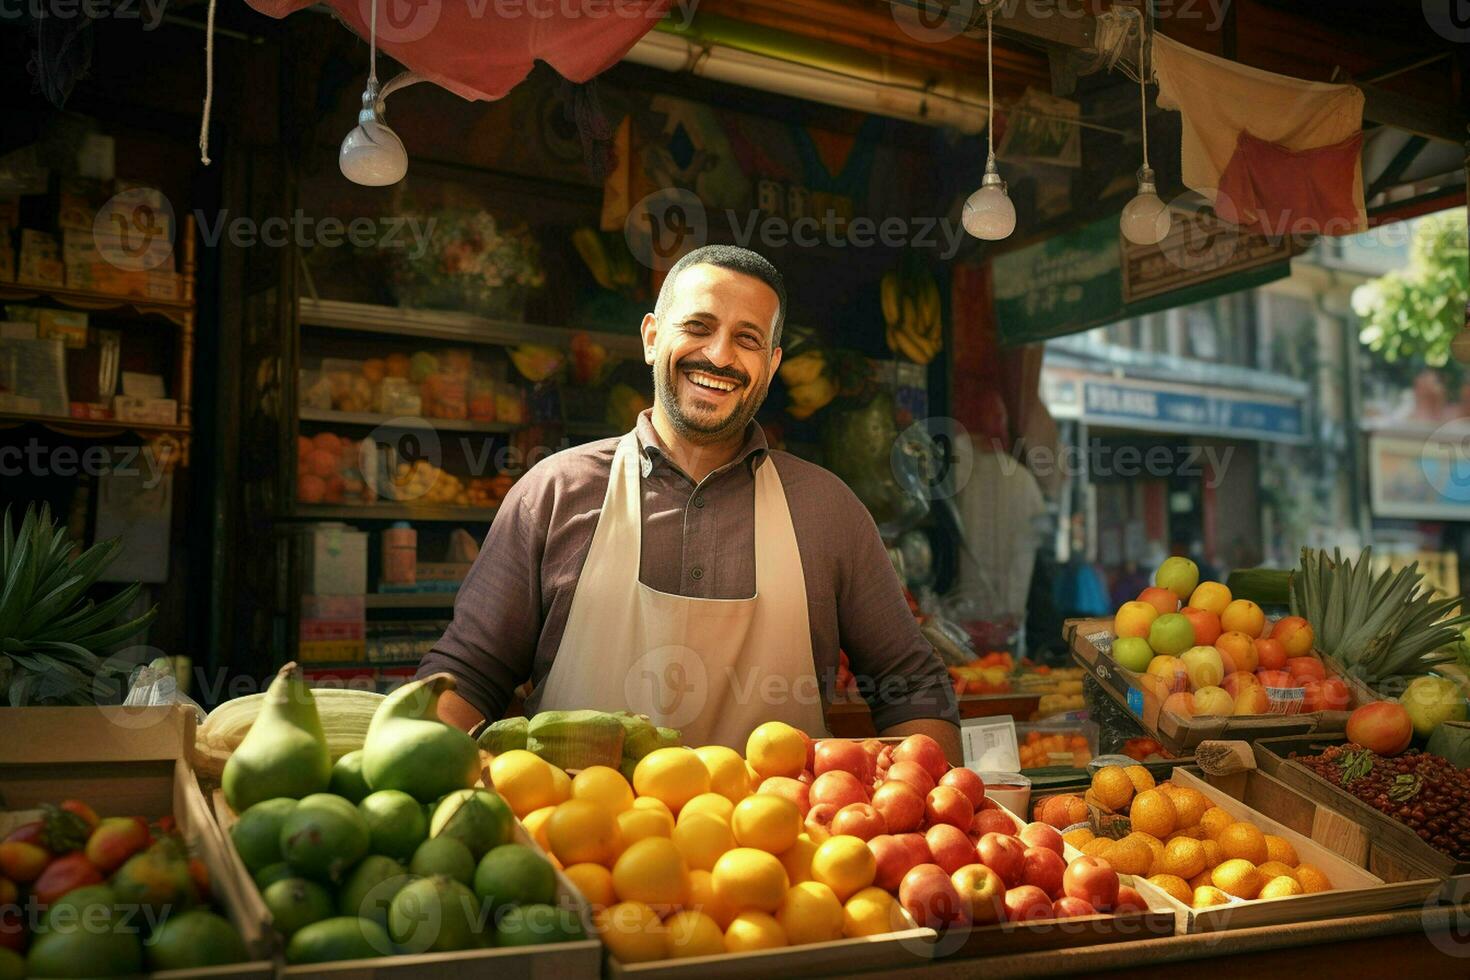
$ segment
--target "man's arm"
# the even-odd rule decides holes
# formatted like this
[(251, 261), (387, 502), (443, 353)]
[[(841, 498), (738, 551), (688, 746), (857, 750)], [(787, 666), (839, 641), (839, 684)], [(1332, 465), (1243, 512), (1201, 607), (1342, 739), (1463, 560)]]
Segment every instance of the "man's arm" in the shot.
[(915, 734), (922, 734), (930, 736), (938, 742), (952, 766), (959, 767), (964, 765), (963, 750), (957, 725), (951, 721), (938, 719), (921, 718), (893, 725), (880, 731), (878, 735), (886, 737), (903, 737)]
[(453, 617), (443, 637), (423, 659), (416, 673), (417, 678), (444, 671), (454, 676), (457, 690), (440, 698), (439, 713), (443, 721), (468, 731), (482, 720), (497, 720), (511, 701), (515, 687), (529, 678), (541, 627), (540, 565), (545, 543), (544, 522), (537, 519), (536, 495), (552, 492), (547, 482), (529, 474), (514, 485), (502, 504), (479, 553), (456, 598)]

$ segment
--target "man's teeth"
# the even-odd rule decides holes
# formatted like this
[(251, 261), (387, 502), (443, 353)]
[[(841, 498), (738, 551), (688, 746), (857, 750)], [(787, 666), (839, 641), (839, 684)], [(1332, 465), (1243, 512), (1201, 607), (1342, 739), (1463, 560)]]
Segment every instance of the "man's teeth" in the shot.
[(732, 382), (699, 372), (690, 372), (686, 375), (692, 382), (700, 386), (723, 391), (733, 391), (738, 386)]

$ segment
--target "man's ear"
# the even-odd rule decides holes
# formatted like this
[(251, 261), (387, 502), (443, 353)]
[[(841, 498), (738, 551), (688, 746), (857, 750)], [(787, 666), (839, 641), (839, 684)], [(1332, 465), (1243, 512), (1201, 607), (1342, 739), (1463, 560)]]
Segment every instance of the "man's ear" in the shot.
[(781, 364), (783, 351), (780, 347), (773, 348), (771, 363), (771, 373), (773, 378)]
[(657, 321), (653, 313), (647, 313), (644, 318), (640, 327), (640, 332), (644, 346), (645, 364), (652, 366), (655, 362), (655, 351), (656, 345)]

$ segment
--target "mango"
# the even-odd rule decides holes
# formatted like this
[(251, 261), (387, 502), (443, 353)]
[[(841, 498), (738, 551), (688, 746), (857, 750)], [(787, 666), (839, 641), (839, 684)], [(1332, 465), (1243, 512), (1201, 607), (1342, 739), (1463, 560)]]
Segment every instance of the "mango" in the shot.
[(496, 914), (510, 906), (551, 902), (555, 898), (556, 886), (555, 873), (550, 863), (532, 848), (518, 843), (507, 843), (494, 848), (484, 855), (477, 867), (473, 884), (476, 895), (488, 905), (491, 913)]
[(114, 875), (110, 883), (121, 907), (137, 906), (153, 922), (161, 921), (164, 916), (178, 913), (197, 903), (198, 896), (182, 844), (176, 838), (164, 837), (131, 858)]
[(324, 791), (329, 785), (332, 769), (328, 748), (314, 699), (298, 664), (289, 663), (282, 668), (268, 689), (260, 711), (240, 744), (227, 761), (222, 776), (222, 788), (229, 804), (237, 812), (242, 812), (258, 802), (279, 797), (300, 798)]
[(548, 904), (534, 903), (510, 908), (498, 917), (495, 944), (502, 947), (526, 946), (573, 941), (587, 938), (578, 914), (571, 908), (558, 908)]
[(285, 861), (279, 861), (263, 868), (254, 874), (253, 879), (258, 890), (262, 892), (272, 884), (285, 879), (296, 877), (294, 870)]
[(459, 840), (451, 837), (440, 837), (427, 840), (416, 849), (409, 866), (410, 873), (420, 877), (439, 875), (447, 876), (468, 886), (472, 883), (477, 864), (467, 846)]
[(22, 980), (26, 975), (26, 961), (19, 953), (4, 947), (0, 947), (0, 980)]
[(226, 965), (245, 961), (248, 957), (243, 941), (232, 924), (216, 913), (201, 908), (171, 916), (152, 932), (144, 946), (148, 968), (152, 971), (192, 969)]
[(410, 859), (416, 848), (428, 837), (429, 822), (423, 808), (412, 796), (397, 790), (382, 790), (369, 795), (358, 803), (358, 809), (370, 831), (370, 852), (402, 860)]
[(138, 930), (124, 925), (116, 910), (111, 910), (100, 919), (88, 918), (85, 927), (51, 931), (38, 935), (32, 944), (26, 958), (27, 976), (48, 978), (103, 977), (127, 976), (143, 971), (143, 956)]
[(359, 803), (372, 792), (362, 773), (362, 750), (358, 749), (346, 753), (333, 765), (328, 791), (345, 798), (354, 803)]
[(478, 902), (473, 892), (460, 882), (441, 876), (415, 880), (400, 889), (390, 905), (388, 932), (393, 941), (408, 953), (445, 952), (476, 948), (482, 945)]
[(288, 877), (272, 883), (262, 891), (262, 898), (271, 915), (272, 923), (276, 930), (288, 939), (307, 926), (333, 917), (337, 913), (330, 893), (318, 883), (299, 877)]
[(371, 920), (354, 917), (334, 917), (308, 925), (291, 937), (286, 950), (286, 961), (292, 964), (319, 963), (380, 957), (392, 955), (397, 952), (384, 928)]
[(15, 840), (0, 842), (0, 874), (14, 882), (21, 884), (32, 882), (43, 872), (51, 859), (51, 853), (39, 844), (26, 841)]
[(298, 801), (292, 798), (280, 797), (256, 803), (240, 815), (230, 832), (232, 841), (247, 869), (253, 874), (270, 865), (282, 862), (283, 858), (280, 846), (281, 829), (286, 819), (296, 808)]
[(151, 839), (146, 821), (136, 817), (110, 817), (101, 820), (86, 841), (85, 854), (89, 862), (106, 875), (119, 867), (129, 858), (146, 847)]
[(343, 915), (354, 915), (373, 920), (386, 927), (390, 905), (399, 890), (413, 880), (403, 865), (389, 857), (374, 854), (364, 858), (353, 870), (342, 887), (338, 901), (338, 911)]
[(496, 793), (482, 789), (462, 789), (449, 794), (436, 807), (428, 829), (431, 838), (447, 837), (457, 839), (466, 845), (476, 862), (493, 848), (510, 842), (513, 838), (514, 816), (508, 804)]
[(466, 733), (437, 719), (437, 703), (442, 694), (454, 690), (454, 679), (446, 672), (403, 685), (385, 698), (371, 720), (363, 749), (363, 774), (372, 790), (396, 789), (407, 793), (420, 802), (430, 802), (448, 793), (472, 786), (478, 777), (480, 765), (477, 745)]
[(326, 882), (337, 882), (369, 851), (369, 829), (355, 806), (343, 798), (328, 793), (318, 793), (303, 798), (282, 824), (279, 842), (282, 856), (296, 870), (307, 877)]
[(103, 874), (79, 851), (54, 859), (31, 886), (31, 894), (40, 905), (49, 905), (71, 891), (85, 886), (103, 883)]
[(105, 884), (95, 884), (75, 889), (51, 904), (37, 926), (37, 932), (56, 931), (73, 931), (97, 926), (101, 922), (109, 921), (116, 913), (117, 898), (111, 887)]

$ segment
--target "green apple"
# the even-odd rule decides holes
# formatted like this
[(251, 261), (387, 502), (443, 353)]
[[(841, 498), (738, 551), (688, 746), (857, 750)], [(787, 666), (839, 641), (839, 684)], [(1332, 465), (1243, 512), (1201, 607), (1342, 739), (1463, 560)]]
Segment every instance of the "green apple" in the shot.
[(1111, 654), (1114, 660), (1120, 667), (1138, 673), (1144, 673), (1155, 653), (1143, 637), (1123, 637), (1114, 641), (1111, 648)]
[(1150, 626), (1148, 634), (1148, 645), (1156, 654), (1172, 656), (1178, 656), (1195, 644), (1194, 627), (1189, 618), (1181, 613), (1167, 613), (1157, 617)]
[(1191, 689), (1196, 691), (1203, 688), (1219, 686), (1225, 673), (1222, 659), (1218, 650), (1212, 646), (1194, 646), (1184, 652), (1181, 657), (1190, 681)]
[(1195, 716), (1207, 715), (1232, 716), (1235, 712), (1235, 701), (1223, 688), (1216, 686), (1206, 686), (1196, 690), (1194, 694)]
[(1199, 569), (1195, 562), (1185, 557), (1175, 556), (1165, 560), (1155, 572), (1155, 585), (1171, 590), (1181, 601), (1187, 601), (1199, 583)]
[(1444, 721), (1464, 721), (1467, 717), (1467, 709), (1464, 694), (1456, 683), (1442, 677), (1424, 676), (1414, 679), (1406, 688), (1400, 700), (1408, 713), (1416, 736), (1426, 738)]

